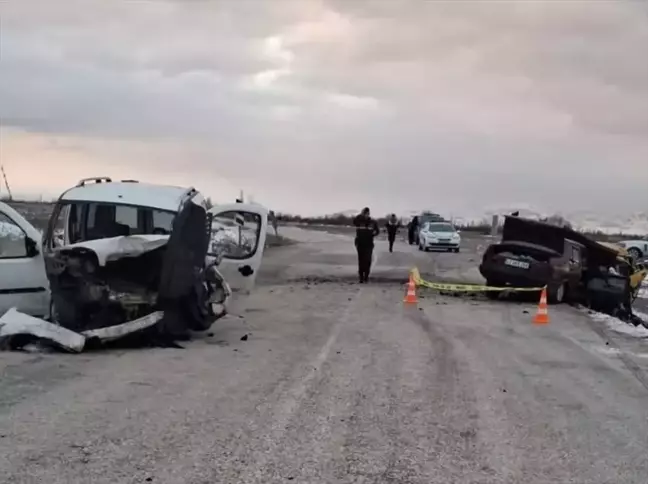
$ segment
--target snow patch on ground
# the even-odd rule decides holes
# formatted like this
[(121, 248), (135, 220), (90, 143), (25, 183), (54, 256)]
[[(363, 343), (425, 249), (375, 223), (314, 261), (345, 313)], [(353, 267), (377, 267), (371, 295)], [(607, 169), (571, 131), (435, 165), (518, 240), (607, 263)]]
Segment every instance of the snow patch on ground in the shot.
[(620, 349), (612, 347), (606, 346), (604, 347), (598, 346), (594, 348), (597, 352), (607, 355), (612, 356), (616, 356), (624, 353), (620, 350)]
[[(640, 338), (648, 338), (648, 329), (642, 326), (633, 326), (607, 314), (595, 312), (589, 312), (588, 316), (595, 321), (604, 323), (609, 329), (618, 333)], [(641, 313), (635, 312), (636, 315), (645, 320), (648, 321), (648, 315)]]
[[(626, 353), (620, 349), (608, 346), (597, 346), (593, 348), (596, 352), (609, 356), (617, 356), (622, 355)], [(648, 353), (637, 353), (631, 352), (627, 354), (629, 354), (634, 357), (639, 358), (648, 358)]]

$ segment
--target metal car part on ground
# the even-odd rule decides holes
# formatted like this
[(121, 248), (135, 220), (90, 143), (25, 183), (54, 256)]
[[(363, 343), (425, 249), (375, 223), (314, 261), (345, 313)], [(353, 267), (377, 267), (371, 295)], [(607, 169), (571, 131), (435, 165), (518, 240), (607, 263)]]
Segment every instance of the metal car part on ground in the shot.
[[(51, 282), (53, 315), (63, 325), (80, 332), (117, 327), (162, 309), (165, 315), (157, 326), (168, 335), (183, 335), (189, 329), (204, 330), (225, 313), (231, 290), (248, 291), (252, 288), (262, 258), (267, 227), (267, 211), (259, 205), (240, 204), (215, 207), (208, 211), (198, 192), (193, 189), (121, 182), (114, 183), (102, 178), (98, 183), (88, 185), (86, 180), (61, 196), (54, 211), (43, 244), (38, 232), (10, 207), (0, 205), (0, 213), (11, 219), (35, 248), (33, 252), (17, 259), (22, 265), (34, 268), (31, 280), (40, 280), (46, 295), (38, 308), (33, 296), (18, 300), (7, 295), (24, 293), (31, 287), (27, 280), (12, 285), (2, 268), (16, 262), (0, 258), (0, 315), (12, 306), (35, 316), (44, 316), (50, 304), (46, 274)], [(243, 253), (214, 253), (211, 248), (211, 221), (213, 217), (242, 216), (256, 220), (256, 246)], [(114, 215), (122, 207), (134, 211), (131, 230), (137, 234), (94, 238), (88, 233), (97, 226), (84, 226), (92, 209), (112, 213), (111, 229), (116, 225)], [(154, 235), (151, 223), (155, 210), (172, 208), (180, 197), (183, 201), (171, 218), (170, 235)], [(57, 219), (63, 213), (63, 242), (72, 242), (63, 246), (56, 241)], [(131, 202), (143, 203), (148, 187), (154, 187), (151, 205), (136, 205)], [(126, 326), (136, 331), (138, 324)]]

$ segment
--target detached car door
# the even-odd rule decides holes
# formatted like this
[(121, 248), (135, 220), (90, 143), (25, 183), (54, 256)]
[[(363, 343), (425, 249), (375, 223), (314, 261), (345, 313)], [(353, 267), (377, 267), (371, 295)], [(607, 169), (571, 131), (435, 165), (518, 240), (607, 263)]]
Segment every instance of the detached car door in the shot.
[(209, 251), (209, 255), (222, 258), (217, 268), (233, 291), (249, 292), (254, 286), (261, 264), (265, 247), (268, 221), (268, 211), (264, 207), (253, 204), (238, 203), (217, 206), (208, 211), (212, 214), (212, 231)]
[(41, 234), (17, 212), (6, 204), (0, 202), (0, 316), (14, 306), (20, 311), (35, 316), (47, 316), (49, 312), (49, 284), (46, 276), (44, 262), (41, 247)]

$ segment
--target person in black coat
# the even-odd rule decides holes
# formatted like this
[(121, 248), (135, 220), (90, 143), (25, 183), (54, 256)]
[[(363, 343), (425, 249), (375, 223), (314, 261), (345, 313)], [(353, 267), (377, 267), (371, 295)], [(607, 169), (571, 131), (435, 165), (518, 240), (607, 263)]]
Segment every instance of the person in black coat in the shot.
[(386, 229), (388, 238), (389, 248), (389, 252), (392, 253), (393, 251), (393, 247), (398, 229), (400, 228), (400, 224), (395, 214), (391, 214), (387, 221), (386, 225)]
[(419, 223), (418, 216), (414, 216), (412, 220), (410, 222), (408, 226), (408, 240), (410, 245), (413, 245), (416, 241), (416, 233), (418, 230)]
[(357, 250), (358, 256), (359, 282), (364, 283), (368, 282), (371, 267), (372, 257), (374, 246), (374, 237), (379, 234), (379, 230), (378, 225), (375, 220), (371, 218), (369, 208), (365, 207), (360, 214), (355, 217), (353, 222), (356, 229), (355, 245)]

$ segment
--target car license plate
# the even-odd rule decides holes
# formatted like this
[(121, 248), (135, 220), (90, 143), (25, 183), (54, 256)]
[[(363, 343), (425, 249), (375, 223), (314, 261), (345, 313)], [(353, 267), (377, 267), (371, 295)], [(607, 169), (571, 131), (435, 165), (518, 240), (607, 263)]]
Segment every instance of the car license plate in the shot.
[(529, 269), (530, 265), (529, 262), (526, 262), (513, 259), (506, 259), (504, 264), (513, 267), (524, 269)]

